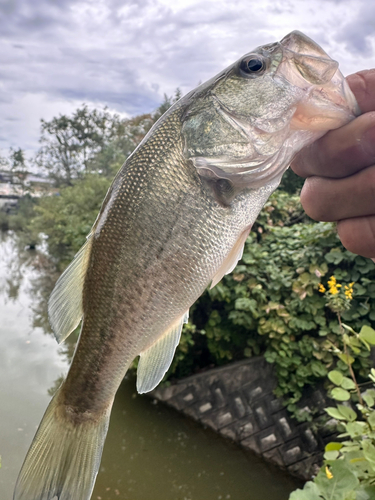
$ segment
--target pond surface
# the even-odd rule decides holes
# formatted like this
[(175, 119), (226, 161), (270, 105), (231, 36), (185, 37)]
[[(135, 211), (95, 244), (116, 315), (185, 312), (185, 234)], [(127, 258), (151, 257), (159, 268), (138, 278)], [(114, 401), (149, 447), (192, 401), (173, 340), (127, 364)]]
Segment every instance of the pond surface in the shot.
[[(294, 480), (228, 441), (148, 397), (136, 395), (134, 379), (130, 377), (123, 382), (116, 397), (101, 465), (92, 500), (266, 500), (287, 500), (290, 492), (300, 485)], [(11, 500), (15, 481), (34, 434), (53, 392), (67, 371), (74, 346), (74, 338), (70, 344), (58, 346), (50, 331), (46, 317), (46, 302), (55, 277), (44, 253), (20, 249), (16, 237), (9, 235), (0, 238), (0, 453), (2, 461), (0, 472), (0, 500)]]

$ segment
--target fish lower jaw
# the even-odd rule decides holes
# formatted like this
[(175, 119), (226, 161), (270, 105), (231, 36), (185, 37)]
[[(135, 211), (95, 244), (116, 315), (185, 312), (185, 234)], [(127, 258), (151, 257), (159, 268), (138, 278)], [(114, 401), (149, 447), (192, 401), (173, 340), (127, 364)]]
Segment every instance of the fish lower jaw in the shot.
[(349, 110), (338, 107), (335, 109), (330, 109), (328, 113), (327, 110), (307, 104), (301, 104), (297, 107), (290, 124), (291, 130), (304, 130), (314, 132), (319, 132), (323, 133), (340, 127), (344, 125), (354, 117)]

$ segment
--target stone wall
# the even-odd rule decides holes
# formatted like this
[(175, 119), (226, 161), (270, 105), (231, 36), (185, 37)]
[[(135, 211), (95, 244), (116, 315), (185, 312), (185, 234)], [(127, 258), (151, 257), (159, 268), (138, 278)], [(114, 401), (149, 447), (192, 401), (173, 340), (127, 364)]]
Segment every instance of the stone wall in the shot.
[[(286, 469), (292, 474), (303, 479), (309, 479), (320, 467), (325, 444), (332, 439), (332, 431), (327, 430), (313, 431), (314, 426), (307, 423), (299, 423), (293, 419), (273, 392), (277, 382), (271, 366), (262, 358), (252, 358), (180, 380), (179, 382), (168, 387), (159, 387), (151, 393), (153, 397), (171, 406), (188, 416), (215, 430), (224, 436), (237, 442), (242, 446), (260, 455), (266, 460)], [(304, 398), (303, 406), (307, 410), (316, 408), (320, 413), (327, 403), (322, 391), (317, 388)]]

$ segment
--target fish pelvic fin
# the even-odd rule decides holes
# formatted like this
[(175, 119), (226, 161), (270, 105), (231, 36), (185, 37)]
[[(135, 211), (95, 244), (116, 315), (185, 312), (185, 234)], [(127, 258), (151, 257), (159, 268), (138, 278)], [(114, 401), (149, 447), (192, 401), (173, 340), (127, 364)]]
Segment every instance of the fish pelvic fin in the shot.
[(49, 320), (58, 343), (63, 342), (78, 325), (82, 317), (83, 313), (82, 299), (84, 282), (89, 262), (92, 244), (92, 238), (90, 234), (86, 242), (75, 256), (71, 263), (57, 281), (49, 299), (48, 306), (48, 312)]
[(224, 275), (229, 274), (234, 270), (238, 262), (242, 257), (245, 243), (252, 227), (250, 227), (243, 231), (230, 252), (212, 279), (211, 285), (210, 287), (211, 289), (219, 283), (224, 276)]
[(137, 369), (137, 390), (139, 394), (151, 391), (160, 383), (172, 362), (176, 348), (180, 340), (183, 324), (188, 322), (188, 311), (183, 316), (176, 321), (157, 341), (144, 351), (140, 353), (140, 357)]
[(100, 463), (104, 443), (107, 432), (112, 404), (100, 415), (77, 414), (68, 415), (69, 411), (66, 407), (58, 403), (58, 392), (48, 407), (25, 459), (16, 484), (13, 500), (90, 500)]

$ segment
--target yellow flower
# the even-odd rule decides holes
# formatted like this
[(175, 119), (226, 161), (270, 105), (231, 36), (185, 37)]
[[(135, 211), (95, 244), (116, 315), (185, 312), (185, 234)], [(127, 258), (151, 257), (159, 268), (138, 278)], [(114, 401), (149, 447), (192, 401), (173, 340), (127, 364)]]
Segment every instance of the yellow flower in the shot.
[(353, 296), (353, 290), (354, 282), (353, 282), (348, 285), (349, 286), (345, 285), (345, 295), (348, 300), (352, 300)]
[(325, 469), (325, 470), (327, 478), (330, 479), (334, 478), (333, 477), (333, 475), (329, 469), (327, 465)]
[(319, 286), (319, 292), (324, 293), (326, 290), (323, 284), (320, 283)]
[(328, 285), (331, 287), (336, 285), (336, 278), (334, 276), (330, 276), (332, 277), (328, 280)]
[(336, 286), (330, 286), (330, 288), (329, 292), (333, 295), (335, 295), (339, 293), (339, 292)]

